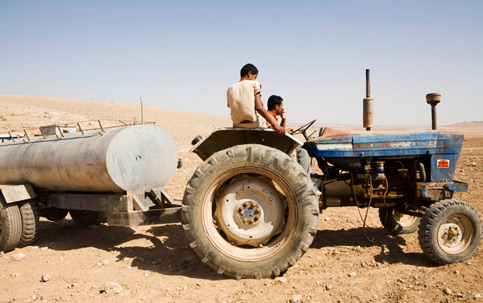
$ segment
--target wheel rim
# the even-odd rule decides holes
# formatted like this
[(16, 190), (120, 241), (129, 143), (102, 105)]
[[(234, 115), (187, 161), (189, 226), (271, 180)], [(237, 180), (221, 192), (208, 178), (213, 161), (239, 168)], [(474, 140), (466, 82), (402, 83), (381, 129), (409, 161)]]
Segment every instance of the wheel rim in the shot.
[(411, 226), (417, 222), (420, 218), (418, 217), (405, 214), (398, 212), (395, 208), (393, 211), (393, 216), (396, 222), (400, 224), (403, 227), (407, 227)]
[(474, 230), (473, 226), (471, 222), (467, 217), (460, 214), (455, 214), (445, 219), (441, 224), (438, 229), (438, 243), (440, 247), (445, 253), (452, 254), (458, 254), (464, 252), (468, 247), (471, 243), (473, 236)]
[(266, 244), (272, 236), (279, 233), (285, 222), (284, 217), (284, 213), (286, 204), (283, 196), (274, 187), (268, 179), (262, 177), (256, 178), (244, 176), (233, 179), (228, 186), (226, 186), (216, 199), (216, 211), (214, 217), (218, 226), (225, 234), (227, 238), (232, 244), (246, 244), (255, 247)]
[(229, 171), (217, 178), (210, 187), (202, 202), (202, 224), (209, 241), (222, 253), (230, 258), (242, 261), (257, 261), (267, 259), (287, 248), (296, 233), (296, 226), (298, 213), (295, 200), (295, 195), (279, 175), (258, 167), (244, 167)]

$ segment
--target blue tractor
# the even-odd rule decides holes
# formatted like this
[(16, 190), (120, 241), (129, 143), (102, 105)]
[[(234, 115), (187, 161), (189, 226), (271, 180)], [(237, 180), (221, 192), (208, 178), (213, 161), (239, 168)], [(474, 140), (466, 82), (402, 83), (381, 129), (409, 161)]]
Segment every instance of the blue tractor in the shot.
[[(303, 144), (290, 135), (280, 135), (269, 129), (226, 128), (215, 131), (207, 137), (194, 143), (193, 151), (204, 161), (198, 168), (187, 185), (183, 200), (182, 221), (191, 246), (204, 262), (220, 273), (237, 278), (257, 278), (278, 276), (289, 268), (308, 250), (318, 229), (318, 214), (328, 207), (354, 206), (360, 208), (376, 207), (382, 224), (393, 235), (418, 231), (420, 245), (424, 253), (433, 261), (444, 264), (467, 260), (476, 252), (481, 236), (481, 220), (477, 212), (468, 204), (452, 199), (455, 192), (468, 190), (468, 184), (453, 180), (463, 141), (463, 134), (435, 131), (435, 116), (433, 116), (433, 130), (405, 132), (378, 132), (350, 133), (322, 127), (315, 138), (306, 133), (315, 120), (299, 128), (295, 133), (302, 133), (307, 141)], [(307, 174), (291, 155), (300, 143), (320, 169), (320, 174)], [(428, 95), (428, 103), (434, 101), (439, 95)]]

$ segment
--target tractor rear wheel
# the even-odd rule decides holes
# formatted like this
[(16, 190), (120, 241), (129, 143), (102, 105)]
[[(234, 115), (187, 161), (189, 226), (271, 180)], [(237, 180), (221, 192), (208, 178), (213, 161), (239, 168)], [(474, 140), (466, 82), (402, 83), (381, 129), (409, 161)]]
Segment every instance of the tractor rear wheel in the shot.
[(481, 219), (475, 209), (463, 202), (454, 200), (443, 200), (432, 205), (426, 212), (421, 221), (419, 229), (419, 242), (422, 249), (426, 255), (434, 261), (441, 264), (448, 264), (463, 261), (471, 257), (475, 252), (479, 245), (481, 238)]
[(20, 241), (22, 233), (22, 222), (20, 212), (18, 206), (15, 204), (7, 204), (1, 201), (0, 202), (0, 251), (8, 252), (16, 248)]
[(286, 154), (276, 149), (254, 144), (237, 146), (217, 152), (200, 165), (188, 183), (184, 196), (182, 211), (182, 223), (191, 246), (200, 257), (202, 262), (207, 264), (221, 274), (236, 278), (264, 278), (277, 276), (284, 272), (291, 266), (307, 251), (313, 240), (317, 230), (318, 216), (318, 204), (314, 188), (307, 174), (303, 171), (302, 167)]
[(393, 235), (404, 234), (408, 234), (417, 231), (421, 218), (401, 213), (393, 207), (383, 207), (379, 209), (379, 215), (380, 221), (384, 228), (388, 231)]

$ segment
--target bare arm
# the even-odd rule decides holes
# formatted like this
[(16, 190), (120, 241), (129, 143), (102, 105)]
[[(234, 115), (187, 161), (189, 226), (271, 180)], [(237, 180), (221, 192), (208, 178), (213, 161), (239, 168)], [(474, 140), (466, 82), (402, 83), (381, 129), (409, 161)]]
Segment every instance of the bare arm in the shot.
[(255, 97), (255, 108), (259, 114), (263, 117), (272, 125), (273, 129), (277, 131), (277, 133), (284, 134), (285, 134), (285, 128), (279, 126), (277, 121), (276, 121), (274, 117), (267, 113), (267, 112), (263, 106), (262, 100), (261, 99), (260, 94), (256, 94)]

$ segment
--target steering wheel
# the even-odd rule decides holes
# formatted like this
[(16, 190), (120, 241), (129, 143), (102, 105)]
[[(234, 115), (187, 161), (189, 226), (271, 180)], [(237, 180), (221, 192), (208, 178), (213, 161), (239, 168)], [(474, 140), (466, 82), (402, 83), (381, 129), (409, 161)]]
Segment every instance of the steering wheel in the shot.
[(294, 135), (299, 133), (303, 134), (304, 138), (307, 140), (309, 140), (309, 136), (306, 133), (306, 132), (316, 121), (316, 119), (313, 120), (303, 125), (296, 129), (297, 130), (292, 131), (291, 135)]

